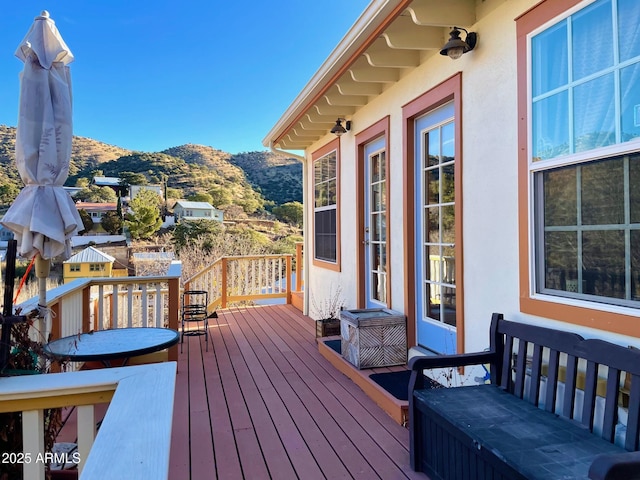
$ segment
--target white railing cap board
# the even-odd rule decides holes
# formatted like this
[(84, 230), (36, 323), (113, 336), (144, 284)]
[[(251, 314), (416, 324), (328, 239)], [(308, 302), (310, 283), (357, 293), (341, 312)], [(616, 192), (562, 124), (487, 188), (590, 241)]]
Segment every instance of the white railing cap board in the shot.
[(88, 480), (102, 478), (134, 478), (138, 480), (167, 478), (168, 474), (176, 371), (176, 361), (156, 364), (74, 372), (29, 376), (0, 378), (0, 401), (52, 397), (69, 394), (111, 390), (115, 391), (100, 429), (83, 468), (81, 479)]

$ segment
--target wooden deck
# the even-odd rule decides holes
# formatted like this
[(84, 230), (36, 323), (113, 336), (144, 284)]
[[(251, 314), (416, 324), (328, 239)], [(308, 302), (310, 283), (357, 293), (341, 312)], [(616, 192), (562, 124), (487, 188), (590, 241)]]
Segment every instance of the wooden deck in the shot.
[(210, 323), (209, 352), (205, 351), (204, 337), (186, 337), (179, 359), (176, 387), (169, 479), (297, 479), (427, 479), (424, 475), (413, 472), (409, 465), (409, 432), (386, 414), (355, 384), (331, 365), (318, 351), (313, 323), (290, 305), (233, 308), (219, 311), (219, 317)]

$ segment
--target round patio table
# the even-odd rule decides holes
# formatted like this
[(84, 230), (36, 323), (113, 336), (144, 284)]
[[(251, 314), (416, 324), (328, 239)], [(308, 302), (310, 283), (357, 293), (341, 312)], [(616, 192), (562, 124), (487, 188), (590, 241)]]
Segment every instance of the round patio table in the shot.
[(44, 346), (44, 352), (54, 358), (72, 361), (101, 361), (105, 366), (110, 366), (110, 360), (123, 358), (125, 366), (130, 357), (143, 355), (165, 349), (176, 344), (179, 339), (179, 333), (175, 330), (164, 328), (140, 327), (142, 328), (127, 328), (103, 330), (65, 337), (51, 342)]

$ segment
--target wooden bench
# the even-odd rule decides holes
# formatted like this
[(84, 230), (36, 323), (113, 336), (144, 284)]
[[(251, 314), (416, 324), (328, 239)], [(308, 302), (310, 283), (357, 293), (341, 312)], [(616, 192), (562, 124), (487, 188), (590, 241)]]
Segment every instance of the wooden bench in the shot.
[[(640, 456), (638, 440), (640, 409), (640, 351), (598, 340), (586, 340), (577, 334), (504, 320), (502, 314), (492, 314), (489, 351), (457, 355), (414, 357), (409, 363), (412, 373), (409, 386), (410, 450), (412, 469), (426, 473), (433, 479), (477, 480), (482, 479), (567, 479), (571, 478), (612, 479), (640, 479)], [(444, 388), (426, 388), (424, 369), (454, 368), (489, 364), (491, 384)], [(630, 388), (622, 408), (623, 377)], [(618, 425), (627, 412), (626, 431)], [(616, 435), (623, 439), (624, 448), (614, 444)], [(605, 397), (597, 396), (604, 389)]]

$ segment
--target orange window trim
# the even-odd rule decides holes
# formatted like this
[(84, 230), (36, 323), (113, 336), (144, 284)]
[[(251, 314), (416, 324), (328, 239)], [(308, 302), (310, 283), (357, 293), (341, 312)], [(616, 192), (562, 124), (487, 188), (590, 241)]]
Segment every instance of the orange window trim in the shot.
[(312, 214), (315, 210), (315, 189), (310, 189), (310, 205), (313, 205), (311, 215), (312, 234), (310, 240), (312, 248), (312, 262), (314, 266), (340, 272), (341, 270), (341, 225), (340, 204), (341, 206), (340, 195), (340, 139), (339, 137), (312, 153), (312, 180), (312, 186), (315, 185), (315, 170), (313, 167), (313, 163), (319, 159), (334, 151), (336, 152), (336, 248), (336, 263), (320, 260), (315, 258), (315, 245), (314, 241), (315, 237), (315, 215)]
[(464, 340), (465, 336), (464, 323), (463, 241), (462, 206), (463, 201), (462, 178), (463, 165), (462, 158), (462, 75), (460, 71), (402, 107), (404, 144), (403, 149), (403, 183), (404, 187), (403, 208), (405, 215), (403, 237), (404, 241), (405, 295), (404, 302), (405, 314), (407, 318), (407, 335), (409, 347), (415, 345), (417, 337), (416, 322), (415, 247), (415, 212), (414, 201), (415, 191), (414, 187), (415, 175), (414, 169), (416, 152), (414, 151), (415, 137), (415, 120), (424, 114), (450, 101), (454, 100), (455, 134), (455, 156), (456, 160), (454, 184), (455, 190), (456, 269), (457, 311), (456, 315), (457, 333), (457, 352), (464, 353)]
[(357, 300), (358, 308), (365, 308), (364, 268), (365, 264), (364, 249), (358, 247), (364, 243), (364, 234), (365, 210), (364, 199), (365, 195), (364, 188), (364, 164), (366, 160), (364, 150), (366, 144), (376, 139), (385, 136), (385, 158), (387, 177), (386, 187), (387, 209), (386, 235), (387, 243), (387, 307), (391, 307), (391, 281), (392, 275), (390, 221), (390, 183), (389, 179), (390, 163), (389, 155), (390, 149), (390, 140), (389, 133), (390, 117), (386, 116), (356, 135), (356, 157), (357, 161), (356, 168), (356, 210), (357, 214), (356, 229), (356, 249), (357, 253), (356, 264), (357, 283), (358, 287)]
[(527, 35), (538, 28), (579, 4), (582, 0), (566, 0), (562, 2), (555, 0), (545, 0), (521, 16), (516, 19), (517, 41), (518, 126), (518, 195), (520, 310), (524, 313), (619, 334), (640, 337), (640, 324), (638, 316), (615, 312), (616, 307), (607, 310), (563, 303), (561, 297), (554, 297), (554, 301), (546, 300), (542, 298), (532, 298), (532, 292), (530, 264), (530, 250), (531, 228), (529, 216), (530, 184), (528, 165), (528, 92)]

